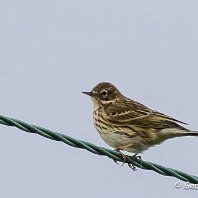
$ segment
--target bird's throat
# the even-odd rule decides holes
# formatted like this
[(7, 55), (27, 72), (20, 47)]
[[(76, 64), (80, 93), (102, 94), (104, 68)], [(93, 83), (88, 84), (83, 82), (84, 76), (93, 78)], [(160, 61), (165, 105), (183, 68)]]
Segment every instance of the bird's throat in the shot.
[(98, 110), (100, 106), (100, 104), (98, 100), (93, 97), (91, 98), (94, 106), (94, 111)]

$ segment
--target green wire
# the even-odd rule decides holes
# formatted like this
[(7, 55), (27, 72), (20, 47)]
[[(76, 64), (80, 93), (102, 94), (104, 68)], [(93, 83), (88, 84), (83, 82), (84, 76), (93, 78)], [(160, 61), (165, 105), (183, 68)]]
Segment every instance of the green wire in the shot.
[(198, 177), (185, 173), (181, 171), (170, 168), (168, 168), (161, 166), (161, 165), (149, 162), (129, 156), (127, 156), (126, 160), (123, 160), (123, 156), (120, 153), (113, 150), (97, 146), (91, 143), (73, 138), (69, 136), (49, 130), (38, 126), (28, 124), (22, 121), (0, 115), (0, 124), (17, 127), (18, 128), (24, 131), (31, 133), (35, 133), (52, 140), (60, 141), (70, 146), (78, 148), (84, 149), (92, 153), (99, 155), (107, 156), (115, 161), (123, 162), (124, 163), (131, 164), (142, 169), (148, 170), (152, 170), (162, 175), (175, 177), (183, 181), (188, 182), (195, 184), (198, 184)]

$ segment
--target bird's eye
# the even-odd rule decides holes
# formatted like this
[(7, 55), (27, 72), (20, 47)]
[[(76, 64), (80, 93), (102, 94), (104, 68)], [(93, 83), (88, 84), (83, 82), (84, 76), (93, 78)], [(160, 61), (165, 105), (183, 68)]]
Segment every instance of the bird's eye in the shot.
[(100, 92), (102, 96), (106, 96), (107, 95), (107, 91), (105, 90), (103, 90)]

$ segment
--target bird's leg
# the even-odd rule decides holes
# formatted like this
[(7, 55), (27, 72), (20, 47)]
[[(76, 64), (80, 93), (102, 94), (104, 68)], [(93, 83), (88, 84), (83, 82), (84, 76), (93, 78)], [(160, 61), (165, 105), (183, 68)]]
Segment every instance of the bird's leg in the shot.
[[(126, 149), (131, 147), (131, 144), (129, 144), (127, 145), (121, 146), (114, 149), (116, 151), (121, 153), (123, 157), (123, 162), (122, 166), (123, 166), (127, 158), (127, 156), (122, 153), (121, 150), (128, 150)], [(138, 159), (142, 160), (141, 156), (138, 156), (138, 153), (135, 154), (131, 157), (137, 159)], [(136, 170), (137, 170), (135, 166), (132, 164), (128, 163), (129, 168), (130, 168), (135, 171)], [(116, 163), (118, 162), (114, 160)], [(142, 164), (141, 165), (142, 167)]]
[(137, 159), (142, 160), (141, 156), (138, 155), (138, 153), (135, 154), (131, 157)]
[[(125, 162), (127, 157), (126, 158), (126, 154), (125, 156), (121, 151), (122, 149), (119, 148), (121, 147), (116, 147), (118, 148), (113, 149), (118, 152), (122, 155), (123, 160), (123, 164), (120, 166), (123, 166)], [(117, 164), (119, 163), (115, 160), (113, 161)]]
[[(118, 152), (122, 155), (123, 159), (123, 164), (120, 166), (123, 166), (127, 158), (127, 156), (122, 153), (121, 150), (125, 150), (131, 146), (131, 144), (129, 144), (127, 145), (121, 146), (114, 149), (114, 150)], [(136, 167), (132, 164), (128, 163), (128, 165), (132, 170), (136, 170)], [(116, 163), (118, 162), (114, 160)]]

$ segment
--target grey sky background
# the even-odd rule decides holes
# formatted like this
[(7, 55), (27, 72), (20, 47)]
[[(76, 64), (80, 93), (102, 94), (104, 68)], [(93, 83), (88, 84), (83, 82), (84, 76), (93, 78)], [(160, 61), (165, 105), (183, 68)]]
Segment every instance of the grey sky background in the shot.
[[(1, 114), (18, 119), (88, 141), (100, 146), (106, 146), (97, 133), (93, 126), (92, 117), (92, 104), (89, 98), (80, 93), (84, 91), (88, 91), (99, 82), (104, 81), (112, 82), (127, 96), (145, 104), (150, 107), (188, 123), (191, 129), (198, 129), (198, 93), (197, 89), (198, 81), (198, 60), (197, 56), (198, 48), (198, 29), (197, 25), (198, 13), (198, 1), (173, 0), (161, 1), (157, 0), (127, 1), (73, 1), (59, 0), (55, 1), (39, 0), (29, 1), (21, 0), (15, 1), (0, 1), (0, 66)], [(177, 196), (181, 198), (186, 197), (196, 197), (198, 190), (175, 189), (174, 185), (177, 179), (160, 175), (152, 171), (139, 170), (135, 172), (131, 171), (127, 166), (119, 167), (110, 159), (92, 154), (86, 151), (70, 147), (62, 143), (49, 140), (38, 135), (29, 134), (15, 128), (0, 125), (0, 197), (4, 198), (83, 197), (133, 197), (158, 196), (162, 197)], [(142, 154), (142, 159), (181, 170), (198, 176), (198, 161), (197, 157), (198, 139), (191, 137), (168, 140), (159, 146), (150, 149)]]

